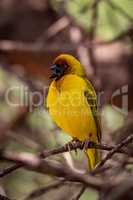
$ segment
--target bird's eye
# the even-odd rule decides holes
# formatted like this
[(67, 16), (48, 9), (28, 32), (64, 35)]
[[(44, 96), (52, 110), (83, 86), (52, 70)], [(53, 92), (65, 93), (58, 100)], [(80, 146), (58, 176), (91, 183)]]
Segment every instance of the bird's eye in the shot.
[(65, 71), (68, 67), (68, 64), (67, 63), (63, 63), (62, 65)]

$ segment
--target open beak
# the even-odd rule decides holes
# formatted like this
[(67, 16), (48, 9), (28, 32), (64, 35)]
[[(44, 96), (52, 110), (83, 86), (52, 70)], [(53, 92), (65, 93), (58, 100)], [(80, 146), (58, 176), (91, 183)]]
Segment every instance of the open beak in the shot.
[(64, 69), (57, 64), (55, 64), (50, 67), (50, 68), (52, 72), (52, 76), (51, 74), (50, 79), (58, 78), (62, 76), (64, 72)]

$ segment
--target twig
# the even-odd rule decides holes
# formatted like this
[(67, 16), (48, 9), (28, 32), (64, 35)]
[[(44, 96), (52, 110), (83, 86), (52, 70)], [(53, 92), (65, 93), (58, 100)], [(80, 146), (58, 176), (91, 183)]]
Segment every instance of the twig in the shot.
[[(41, 158), (45, 158), (50, 156), (52, 155), (56, 155), (61, 153), (68, 152), (70, 150), (72, 151), (78, 149), (83, 149), (83, 143), (79, 141), (74, 143), (71, 145), (70, 143), (69, 147), (69, 149), (67, 145), (51, 150), (45, 150), (43, 151), (39, 154)], [(97, 144), (91, 141), (88, 141), (88, 147), (86, 148), (95, 148), (101, 150), (110, 151), (117, 147), (118, 146), (110, 146), (103, 144)], [(115, 152), (119, 153), (122, 153), (127, 154), (127, 155), (132, 157), (133, 155), (128, 152), (127, 151), (122, 149), (119, 149)]]
[(29, 194), (25, 199), (26, 200), (35, 199), (41, 196), (42, 195), (43, 195), (51, 190), (58, 188), (61, 186), (62, 186), (66, 183), (62, 181), (58, 181), (58, 182), (53, 183), (41, 188), (34, 191)]
[(12, 161), (13, 162), (22, 164), (24, 167), (25, 168), (31, 171), (34, 171), (40, 173), (54, 176), (62, 178), (64, 178), (69, 181), (73, 182), (77, 182), (82, 183), (88, 187), (90, 187), (96, 190), (100, 190), (104, 188), (104, 189), (108, 187), (108, 184), (102, 181), (99, 177), (95, 177), (91, 175), (82, 173), (77, 171), (73, 170), (64, 164), (61, 164), (60, 162), (48, 160), (43, 160), (41, 159), (37, 156), (35, 156), (29, 153), (19, 153), (17, 154), (9, 152), (4, 155), (3, 156), (4, 159), (8, 161)]
[(36, 40), (36, 42), (43, 42), (41, 41), (45, 39), (45, 41), (49, 39), (50, 39), (55, 36), (69, 26), (71, 22), (69, 18), (66, 16), (64, 16), (62, 17), (55, 22)]
[(100, 2), (100, 0), (95, 0), (92, 6), (92, 11), (91, 22), (92, 20), (90, 32), (89, 44), (90, 44), (88, 48), (88, 50), (90, 62), (91, 67), (93, 68), (94, 74), (96, 76), (97, 63), (95, 55), (94, 45), (93, 43), (95, 39), (97, 27), (98, 19), (98, 6)]
[(85, 192), (86, 186), (83, 185), (78, 193), (76, 197), (72, 198), (72, 200), (79, 200), (83, 193)]
[(96, 33), (98, 16), (98, 6), (100, 2), (100, 0), (95, 0), (93, 4), (92, 5), (92, 12), (93, 10), (92, 15), (92, 20), (91, 18), (92, 21), (90, 34), (90, 38), (93, 42)]
[(4, 177), (5, 176), (18, 169), (22, 167), (24, 165), (20, 164), (16, 164), (12, 166), (7, 168), (0, 171), (0, 178)]
[(69, 34), (70, 32), (70, 40), (72, 41), (73, 45), (76, 45), (76, 48), (77, 54), (81, 62), (84, 66), (86, 70), (86, 72), (87, 70), (89, 74), (87, 75), (92, 76), (93, 76), (93, 69), (90, 63), (90, 60), (88, 54), (88, 46), (86, 46), (84, 40), (85, 40), (81, 30), (79, 27), (76, 26), (72, 27), (74, 26), (70, 27)]
[(114, 166), (110, 165), (107, 165), (109, 166), (103, 166), (99, 168), (97, 168), (97, 167), (90, 172), (90, 174), (95, 175), (97, 174), (101, 174), (110, 169)]
[(45, 43), (39, 42), (27, 42), (17, 41), (5, 40), (1, 40), (0, 43), (0, 50), (8, 52), (13, 51), (21, 51), (26, 52), (39, 53), (46, 52), (65, 51), (63, 52), (70, 51), (74, 51), (76, 49), (76, 45), (74, 46), (75, 45), (66, 44), (60, 45), (62, 46), (55, 44), (50, 44), (43, 42)]
[[(21, 166), (25, 167), (27, 169), (44, 174), (48, 174), (53, 176), (62, 177), (69, 181), (75, 182), (79, 182), (84, 184), (85, 186), (90, 187), (97, 190), (105, 189), (105, 190), (109, 188), (107, 187), (112, 187), (116, 184), (120, 183), (121, 180), (117, 180), (114, 182), (106, 182), (101, 180), (100, 178), (78, 172), (71, 169), (69, 167), (62, 164), (58, 162), (45, 160), (42, 160), (40, 156), (34, 156), (33, 154), (25, 153), (14, 153), (8, 152), (2, 155), (1, 156), (1, 160), (2, 158), (5, 160), (10, 161), (21, 164)], [(119, 144), (114, 147), (101, 162), (99, 165), (99, 168), (118, 151), (120, 151), (121, 148), (127, 145), (133, 141), (133, 135), (131, 135), (128, 137), (123, 141)], [(57, 152), (57, 148), (55, 152), (55, 150), (53, 152), (53, 150), (46, 153), (45, 152), (45, 156), (49, 156)], [(92, 148), (91, 144), (92, 143), (88, 144), (89, 149), (90, 148)], [(68, 147), (64, 146), (66, 147), (62, 147), (64, 151)], [(80, 141), (79, 144), (81, 144)], [(43, 155), (44, 157), (44, 152)]]
[(98, 168), (104, 165), (105, 163), (106, 161), (107, 163), (107, 159), (108, 160), (119, 150), (124, 146), (126, 146), (133, 141), (133, 134), (129, 136), (115, 147), (105, 156), (97, 166), (96, 168)]
[[(67, 145), (57, 148), (50, 150), (44, 150), (39, 153), (38, 156), (42, 159), (46, 158), (53, 155), (57, 155), (58, 154), (67, 152), (71, 150), (72, 151), (78, 149), (83, 149), (83, 143), (79, 141), (75, 143), (74, 142), (72, 146), (70, 143), (69, 148)], [(88, 144), (88, 148), (94, 148), (107, 151), (112, 151), (116, 148), (118, 147), (116, 146), (110, 146), (103, 144), (97, 144), (93, 142), (89, 141)], [(1, 178), (6, 175), (24, 166), (21, 164), (16, 164), (0, 172), (0, 178)], [(133, 157), (133, 153), (132, 155), (131, 153), (126, 151), (126, 150), (119, 148), (116, 151), (115, 149), (115, 153), (122, 153), (128, 155), (128, 156)], [(2, 156), (0, 156), (1, 160), (2, 158)]]

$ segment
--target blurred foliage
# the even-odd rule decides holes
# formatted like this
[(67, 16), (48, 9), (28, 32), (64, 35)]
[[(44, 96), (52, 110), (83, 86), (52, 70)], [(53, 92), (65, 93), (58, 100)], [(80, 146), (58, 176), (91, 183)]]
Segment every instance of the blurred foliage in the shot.
[(106, 127), (112, 131), (118, 130), (117, 129), (122, 127), (124, 124), (124, 115), (120, 112), (118, 112), (117, 108), (116, 111), (114, 107), (113, 109), (110, 105), (106, 105), (103, 109), (102, 111), (102, 115), (105, 120), (104, 122), (106, 125)]
[(91, 190), (86, 190), (81, 197), (80, 200), (88, 200), (88, 198), (92, 200), (97, 200), (98, 199), (98, 195), (95, 191)]
[(43, 177), (42, 175), (22, 169), (20, 170), (19, 170), (5, 178), (4, 182), (3, 180), (3, 185), (6, 189), (6, 193), (8, 193), (11, 199), (14, 199), (19, 200), (23, 199), (31, 192), (36, 189), (41, 187), (42, 185), (47, 184), (52, 181), (52, 178), (48, 176)]
[[(98, 9), (97, 13), (98, 15), (96, 33), (97, 38), (102, 39), (107, 41), (115, 38), (129, 28), (131, 24), (131, 20), (128, 18), (132, 18), (132, 23), (133, 21), (133, 1), (131, 0), (104, 0), (100, 0), (98, 4)], [(57, 12), (62, 13), (62, 3), (64, 6), (64, 11), (69, 14), (75, 19), (77, 23), (87, 31), (90, 31), (92, 26), (93, 21), (92, 17), (93, 13), (93, 11), (92, 7), (95, 2), (95, 0), (70, 0), (66, 1), (62, 0), (53, 0), (51, 1), (53, 6), (57, 11)]]

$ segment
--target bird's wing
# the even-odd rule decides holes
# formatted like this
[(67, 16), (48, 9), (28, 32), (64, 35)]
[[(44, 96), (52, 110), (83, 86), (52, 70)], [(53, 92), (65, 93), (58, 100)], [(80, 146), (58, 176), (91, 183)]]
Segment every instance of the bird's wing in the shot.
[(86, 90), (85, 90), (84, 94), (87, 99), (87, 101), (91, 109), (96, 125), (97, 129), (97, 137), (99, 144), (101, 140), (101, 125), (100, 118), (98, 110), (97, 101), (97, 97), (94, 89), (91, 83), (87, 80), (87, 85), (88, 89)]

